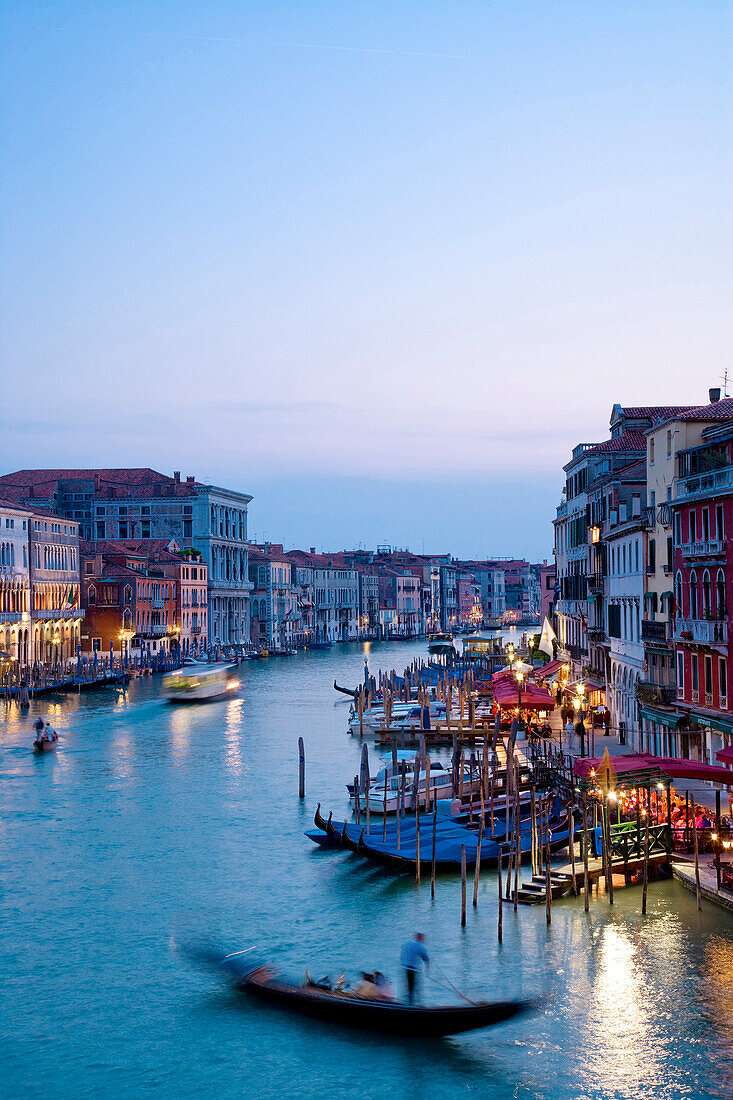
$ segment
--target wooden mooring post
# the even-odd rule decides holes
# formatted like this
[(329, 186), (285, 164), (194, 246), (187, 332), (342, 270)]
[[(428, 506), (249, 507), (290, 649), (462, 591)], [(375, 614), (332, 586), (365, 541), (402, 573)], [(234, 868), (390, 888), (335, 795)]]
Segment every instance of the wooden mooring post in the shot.
[(466, 894), (467, 888), (466, 865), (466, 848), (464, 844), (461, 847), (461, 926), (465, 928), (466, 922)]
[(302, 736), (298, 738), (299, 766), (299, 797), (301, 800), (305, 798), (305, 757), (304, 740)]
[(502, 864), (503, 856), (502, 845), (500, 844), (498, 850), (498, 859), (497, 863), (498, 877), (498, 939), (501, 943), (503, 934), (503, 901), (502, 878)]

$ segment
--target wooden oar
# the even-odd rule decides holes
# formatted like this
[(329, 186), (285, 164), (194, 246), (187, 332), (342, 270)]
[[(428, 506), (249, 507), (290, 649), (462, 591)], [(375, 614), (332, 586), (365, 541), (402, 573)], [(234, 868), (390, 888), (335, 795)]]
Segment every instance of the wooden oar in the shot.
[[(472, 1005), (477, 1004), (465, 995), (450, 981), (441, 969), (440, 973), (444, 979), (448, 987), (468, 1003)], [(442, 986), (442, 982), (439, 982), (429, 973), (425, 975), (436, 984)]]

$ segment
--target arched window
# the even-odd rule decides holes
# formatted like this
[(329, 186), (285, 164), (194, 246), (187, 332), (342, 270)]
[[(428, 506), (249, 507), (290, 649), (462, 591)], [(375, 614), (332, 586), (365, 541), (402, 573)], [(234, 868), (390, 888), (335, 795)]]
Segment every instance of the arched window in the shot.
[(90, 586), (88, 592), (88, 603), (93, 605), (96, 601), (96, 590), (94, 586)]
[(703, 615), (704, 618), (709, 619), (711, 615), (711, 585), (709, 571), (706, 569), (703, 574), (702, 585), (702, 593)]
[(132, 596), (132, 592), (131, 588), (128, 584), (124, 590), (124, 602), (128, 604), (131, 602)]
[(692, 571), (690, 575), (690, 579), (689, 583), (690, 587), (690, 611), (689, 616), (691, 620), (698, 620), (698, 600), (697, 577), (696, 572)]
[(682, 575), (680, 571), (678, 571), (675, 578), (674, 591), (674, 598), (676, 606), (676, 612), (679, 616), (683, 616), (683, 588)]
[(722, 619), (727, 616), (727, 609), (725, 583), (725, 577), (722, 569), (719, 569), (716, 578), (716, 602), (717, 618)]

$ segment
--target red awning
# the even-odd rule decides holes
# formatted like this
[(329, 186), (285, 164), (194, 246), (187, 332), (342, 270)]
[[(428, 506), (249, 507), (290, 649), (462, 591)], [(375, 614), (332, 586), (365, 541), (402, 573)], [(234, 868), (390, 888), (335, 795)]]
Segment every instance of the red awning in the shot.
[(546, 677), (555, 673), (562, 667), (563, 663), (559, 660), (551, 660), (549, 663), (534, 670), (533, 676)]
[[(532, 683), (528, 683), (523, 686), (521, 693), (521, 704), (522, 708), (537, 710), (549, 710), (554, 708), (555, 702), (552, 696), (547, 690)], [(519, 703), (519, 695), (516, 682), (499, 681), (494, 688), (494, 698), (501, 708), (517, 707)]]
[(733, 765), (733, 745), (716, 752), (716, 758), (726, 764)]
[[(658, 757), (647, 754), (631, 754), (624, 756), (612, 757), (613, 767), (617, 775), (631, 776), (635, 772), (643, 772), (656, 767), (670, 777), (712, 782), (733, 787), (733, 773), (727, 768), (706, 764), (702, 762), (687, 759)], [(574, 774), (581, 777), (587, 777), (592, 769), (597, 770), (602, 762), (602, 758), (576, 758), (574, 762)]]

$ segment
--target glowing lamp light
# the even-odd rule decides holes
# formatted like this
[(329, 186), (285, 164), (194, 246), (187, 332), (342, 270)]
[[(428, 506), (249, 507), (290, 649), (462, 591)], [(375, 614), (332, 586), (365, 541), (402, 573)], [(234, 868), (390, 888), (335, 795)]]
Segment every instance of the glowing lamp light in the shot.
[(578, 696), (582, 698), (585, 692), (585, 683), (580, 682), (576, 685), (576, 689)]
[(664, 784), (660, 782), (659, 781), (656, 785), (659, 790), (663, 790), (664, 788)]
[(618, 800), (618, 796), (616, 792), (614, 791), (609, 790), (608, 795), (608, 800), (611, 801), (615, 802)]
[(591, 768), (590, 772), (590, 776), (593, 777), (595, 777), (595, 769), (593, 768)]
[(711, 838), (713, 842), (717, 841), (718, 837), (718, 836), (717, 832), (713, 832), (712, 834), (711, 832)]

